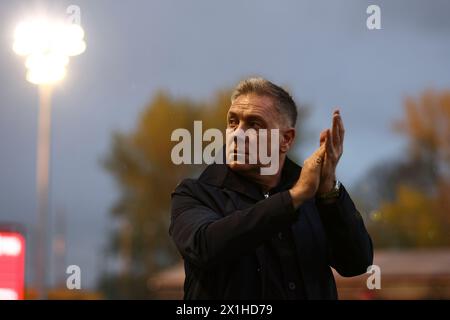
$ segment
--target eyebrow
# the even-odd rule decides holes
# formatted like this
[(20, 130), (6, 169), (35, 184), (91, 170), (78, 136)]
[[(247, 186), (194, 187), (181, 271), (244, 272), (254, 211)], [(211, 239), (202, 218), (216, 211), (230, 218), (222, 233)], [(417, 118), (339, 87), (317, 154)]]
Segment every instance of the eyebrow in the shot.
[[(257, 120), (263, 122), (266, 126), (267, 124), (266, 120), (262, 117), (258, 115), (249, 115), (244, 118), (247, 120)], [(232, 117), (239, 117), (238, 114), (232, 111), (229, 111), (227, 115), (227, 119), (231, 118)]]
[(233, 107), (233, 106), (246, 105), (250, 105), (258, 107), (263, 107), (263, 105), (260, 105), (252, 103), (234, 103), (230, 106)]
[(248, 118), (246, 119), (251, 120), (258, 120), (264, 123), (265, 125), (266, 123), (266, 122), (264, 118), (257, 115), (250, 115), (246, 117)]
[(229, 111), (227, 114), (227, 118), (234, 116), (238, 116), (237, 115), (235, 112)]

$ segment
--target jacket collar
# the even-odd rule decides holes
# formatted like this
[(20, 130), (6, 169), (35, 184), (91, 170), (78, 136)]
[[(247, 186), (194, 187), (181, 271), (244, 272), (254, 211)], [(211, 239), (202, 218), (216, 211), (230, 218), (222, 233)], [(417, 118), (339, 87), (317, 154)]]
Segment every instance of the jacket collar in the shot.
[[(213, 163), (207, 167), (199, 177), (199, 181), (215, 186), (229, 189), (240, 193), (256, 200), (260, 200), (265, 197), (258, 184), (233, 171), (225, 164), (221, 164)], [(301, 167), (287, 157), (286, 157), (283, 166), (280, 181), (276, 187), (269, 191), (270, 194), (286, 190), (292, 187), (298, 179), (301, 171)]]

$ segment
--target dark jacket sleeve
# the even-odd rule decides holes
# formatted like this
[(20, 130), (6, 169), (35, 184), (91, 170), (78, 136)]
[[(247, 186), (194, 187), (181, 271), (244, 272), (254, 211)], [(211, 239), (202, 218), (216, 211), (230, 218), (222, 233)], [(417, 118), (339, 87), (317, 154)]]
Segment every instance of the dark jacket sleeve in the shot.
[(365, 273), (367, 269), (373, 262), (373, 249), (371, 239), (365, 227), (361, 216), (344, 187), (342, 186), (339, 198), (331, 204), (326, 204), (319, 201), (316, 202), (327, 237), (330, 253), (330, 264), (341, 276), (348, 277), (359, 275)]
[(169, 232), (182, 256), (195, 265), (202, 268), (207, 268), (219, 262), (232, 259), (255, 249), (280, 229), (293, 223), (297, 218), (297, 213), (294, 209), (290, 195), (288, 191), (280, 192), (245, 209), (232, 212), (224, 216), (214, 211), (199, 200), (197, 196), (198, 192), (197, 182), (190, 179), (185, 179), (172, 194), (171, 223)]

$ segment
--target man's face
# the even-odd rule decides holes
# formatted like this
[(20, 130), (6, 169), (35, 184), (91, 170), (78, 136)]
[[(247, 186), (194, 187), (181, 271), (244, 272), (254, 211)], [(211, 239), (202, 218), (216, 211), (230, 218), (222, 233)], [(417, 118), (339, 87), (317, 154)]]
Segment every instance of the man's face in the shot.
[[(263, 129), (267, 129), (267, 143), (265, 153), (271, 157), (270, 151), (271, 147), (271, 129), (282, 129), (280, 115), (271, 97), (266, 96), (262, 96), (251, 93), (252, 94), (242, 95), (235, 99), (228, 112), (227, 117), (227, 127), (228, 131), (231, 135), (227, 142), (228, 151), (227, 156), (229, 160), (228, 164), (231, 169), (237, 171), (252, 171), (261, 168), (259, 152), (255, 155), (258, 163), (254, 164), (249, 163), (249, 146), (252, 140), (256, 142), (257, 148), (264, 147), (260, 143), (260, 137), (258, 130)], [(238, 149), (236, 144), (233, 144), (233, 136), (239, 129), (247, 133), (250, 133), (249, 129), (254, 129), (257, 134), (249, 134), (249, 136), (245, 141), (245, 155), (241, 154), (242, 158), (245, 156), (245, 163), (237, 158), (239, 153), (243, 150)], [(279, 153), (278, 147), (276, 152)]]

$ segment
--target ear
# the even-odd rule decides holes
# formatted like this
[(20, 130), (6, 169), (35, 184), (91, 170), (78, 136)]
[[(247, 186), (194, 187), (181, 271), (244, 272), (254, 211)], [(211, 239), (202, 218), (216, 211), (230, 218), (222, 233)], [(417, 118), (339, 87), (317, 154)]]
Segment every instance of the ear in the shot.
[(290, 149), (294, 141), (296, 132), (294, 128), (290, 128), (282, 131), (280, 129), (280, 152), (283, 153), (287, 153)]

